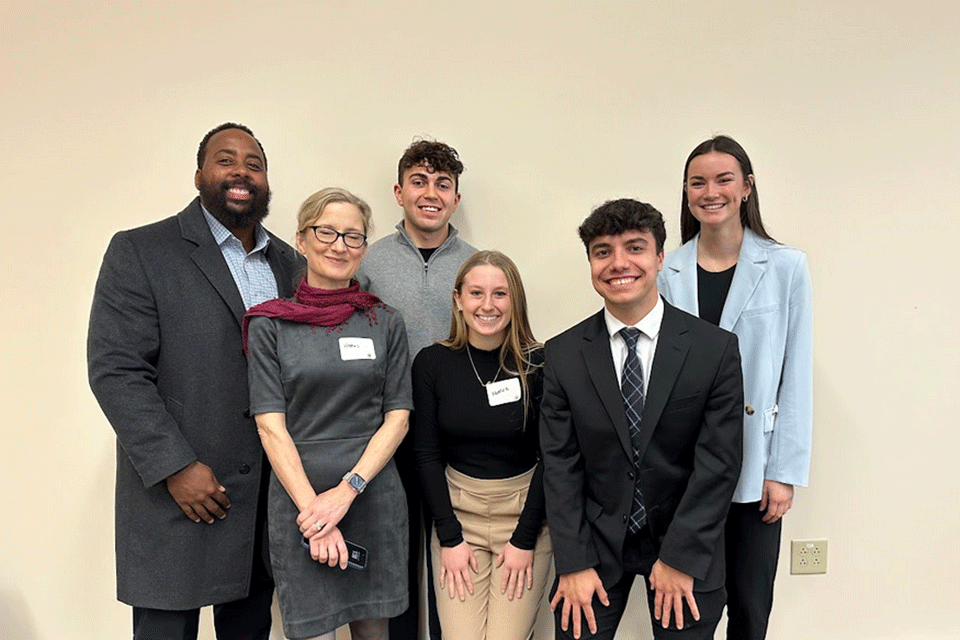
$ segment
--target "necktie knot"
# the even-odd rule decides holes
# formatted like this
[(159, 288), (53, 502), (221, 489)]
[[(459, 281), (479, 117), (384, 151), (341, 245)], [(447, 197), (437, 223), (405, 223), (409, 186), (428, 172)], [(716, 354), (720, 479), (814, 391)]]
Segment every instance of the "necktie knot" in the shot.
[(629, 349), (635, 350), (642, 332), (638, 329), (634, 327), (624, 327), (619, 332)]

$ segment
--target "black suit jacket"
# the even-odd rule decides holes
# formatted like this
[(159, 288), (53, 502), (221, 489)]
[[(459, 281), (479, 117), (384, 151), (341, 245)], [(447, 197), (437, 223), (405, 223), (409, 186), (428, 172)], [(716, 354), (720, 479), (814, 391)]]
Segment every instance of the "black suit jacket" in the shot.
[[(723, 527), (741, 467), (743, 394), (739, 353), (736, 336), (666, 304), (643, 411), (640, 480), (649, 523), (662, 562), (695, 578), (695, 590), (711, 590), (724, 584)], [(540, 425), (547, 513), (558, 575), (595, 567), (606, 588), (618, 581), (623, 574), (622, 557), (632, 499), (635, 470), (626, 416), (612, 357), (602, 310), (546, 343), (544, 385)]]
[[(240, 329), (245, 310), (239, 290), (195, 198), (179, 215), (115, 235), (106, 251), (95, 291), (88, 334), (88, 370), (91, 387), (117, 437), (116, 501), (117, 598), (134, 606), (182, 610), (239, 599), (248, 595), (263, 453), (254, 421), (250, 416), (246, 360), (243, 353)], [(232, 505), (226, 518), (211, 525), (190, 522), (170, 495), (163, 480), (196, 459), (209, 466), (226, 489)], [(282, 297), (291, 295), (298, 257), (291, 247), (272, 235), (266, 254)]]

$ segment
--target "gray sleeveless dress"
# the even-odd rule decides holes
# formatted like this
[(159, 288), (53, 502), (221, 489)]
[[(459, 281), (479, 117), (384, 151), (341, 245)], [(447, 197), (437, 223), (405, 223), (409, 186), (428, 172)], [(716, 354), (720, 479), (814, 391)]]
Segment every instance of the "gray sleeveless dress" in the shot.
[[(387, 411), (412, 408), (409, 355), (403, 321), (394, 309), (376, 309), (377, 323), (371, 325), (366, 314), (355, 312), (342, 327), (331, 330), (274, 318), (254, 317), (249, 324), (248, 353), (252, 413), (285, 412), (287, 428), (295, 443), (310, 482), (318, 493), (337, 485), (358, 460)], [(369, 550), (366, 570), (332, 568), (314, 561), (302, 544), (296, 520), (298, 511), (274, 473), (270, 481), (268, 515), (270, 551), (285, 636), (292, 638), (317, 636), (351, 621), (394, 617), (407, 609), (407, 509), (405, 495), (392, 459), (354, 502), (339, 526), (344, 538)], [(357, 344), (362, 345), (359, 355), (368, 354), (371, 346), (375, 359), (358, 358)]]

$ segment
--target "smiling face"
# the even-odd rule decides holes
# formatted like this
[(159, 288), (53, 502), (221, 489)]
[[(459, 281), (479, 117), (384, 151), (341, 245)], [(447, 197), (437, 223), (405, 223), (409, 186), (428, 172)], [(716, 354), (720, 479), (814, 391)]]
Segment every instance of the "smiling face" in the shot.
[[(417, 165), (404, 171), (402, 183), (394, 186), (394, 191), (397, 202), (404, 210), (404, 224), (406, 230), (419, 248), (428, 248), (439, 245), (446, 238), (447, 226), (460, 201), (460, 195), (456, 190), (455, 178), (449, 173), (444, 171), (433, 171), (422, 165)], [(437, 244), (429, 244), (437, 240)]]
[(744, 176), (738, 162), (732, 155), (716, 151), (712, 151), (692, 158), (688, 167), (684, 187), (690, 211), (703, 227), (711, 227), (718, 229), (742, 225), (740, 217), (741, 204), (751, 192), (753, 176)]
[(511, 320), (512, 306), (507, 278), (501, 268), (484, 264), (473, 268), (465, 274), (460, 290), (453, 292), (454, 301), (466, 324), (470, 344), (478, 348), (489, 350), (497, 348), (504, 342)]
[(589, 243), (588, 254), (591, 270), (592, 283), (596, 291), (604, 298), (606, 307), (614, 316), (626, 324), (633, 325), (645, 316), (656, 304), (658, 295), (656, 279), (663, 263), (663, 251), (657, 252), (655, 238), (650, 231), (629, 230), (617, 235), (608, 235), (597, 237)]
[(271, 193), (268, 185), (265, 159), (259, 146), (254, 138), (240, 129), (225, 129), (213, 135), (207, 143), (206, 154), (201, 167), (195, 172), (195, 185), (199, 192), (202, 205), (229, 230), (249, 228), (267, 216)]
[(345, 202), (333, 202), (326, 205), (319, 216), (297, 234), (296, 239), (297, 247), (307, 260), (307, 284), (312, 287), (331, 290), (347, 287), (357, 271), (366, 250), (366, 244), (358, 249), (347, 247), (342, 237), (338, 237), (332, 244), (326, 244), (317, 239), (311, 226), (323, 226), (339, 233), (354, 233), (365, 234), (363, 218), (359, 208), (353, 204)]

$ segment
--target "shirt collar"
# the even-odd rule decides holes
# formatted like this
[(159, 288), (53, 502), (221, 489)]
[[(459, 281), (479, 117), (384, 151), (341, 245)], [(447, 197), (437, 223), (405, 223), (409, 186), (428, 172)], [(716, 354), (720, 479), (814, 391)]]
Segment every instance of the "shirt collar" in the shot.
[[(649, 312), (638, 322), (633, 326), (638, 329), (645, 335), (652, 340), (657, 338), (661, 326), (664, 310), (664, 304), (662, 298), (658, 295), (656, 304), (653, 309)], [(611, 337), (618, 334), (621, 329), (630, 325), (627, 325), (612, 315), (609, 310), (604, 307), (604, 317), (608, 332)]]
[[(223, 246), (223, 244), (232, 238), (238, 242), (240, 241), (218, 220), (201, 204), (201, 208), (207, 223), (218, 246)], [(257, 224), (255, 228), (255, 247), (250, 253), (263, 250), (269, 245), (270, 239), (262, 225)]]

